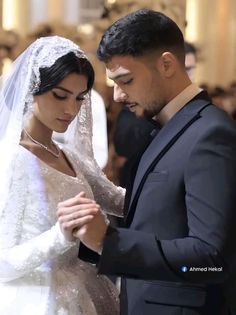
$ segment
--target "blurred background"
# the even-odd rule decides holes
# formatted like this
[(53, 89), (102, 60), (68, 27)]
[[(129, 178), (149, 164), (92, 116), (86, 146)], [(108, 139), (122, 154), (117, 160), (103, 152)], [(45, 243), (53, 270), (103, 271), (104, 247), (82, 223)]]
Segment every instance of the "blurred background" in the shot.
[(174, 20), (182, 30), (186, 40), (194, 45), (197, 51), (197, 63), (195, 81), (210, 92), (220, 106), (225, 102), (236, 109), (235, 99), (236, 95), (236, 0), (230, 0), (0, 0), (0, 73), (6, 73), (12, 62), (32, 41), (39, 37), (57, 34), (71, 39), (80, 45), (87, 54), (95, 69), (96, 75), (95, 88), (103, 98), (106, 108), (109, 151), (108, 160), (104, 169), (109, 178), (119, 184), (118, 173), (122, 159), (117, 158), (113, 143), (113, 133), (116, 119), (123, 105), (114, 103), (112, 99), (112, 84), (106, 78), (104, 65), (96, 59), (96, 49), (103, 33), (109, 25), (122, 16), (141, 8), (149, 8), (163, 12)]

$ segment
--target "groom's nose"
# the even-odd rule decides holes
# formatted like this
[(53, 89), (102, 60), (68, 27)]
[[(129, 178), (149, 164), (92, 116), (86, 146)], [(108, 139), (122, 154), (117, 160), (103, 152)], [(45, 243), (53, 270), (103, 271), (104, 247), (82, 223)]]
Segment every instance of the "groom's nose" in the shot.
[(114, 101), (117, 102), (122, 102), (127, 101), (127, 94), (116, 84), (114, 84), (113, 97)]

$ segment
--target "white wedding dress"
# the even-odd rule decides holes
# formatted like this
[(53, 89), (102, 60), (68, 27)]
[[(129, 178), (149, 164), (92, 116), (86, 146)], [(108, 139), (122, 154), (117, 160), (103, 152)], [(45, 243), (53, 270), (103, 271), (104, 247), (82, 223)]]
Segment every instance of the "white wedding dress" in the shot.
[(120, 215), (123, 203), (123, 191), (115, 186), (104, 176), (98, 177), (95, 173), (91, 161), (82, 161), (65, 151), (66, 155), (77, 173), (77, 177), (72, 177), (62, 173), (47, 165), (26, 149), (19, 145), (14, 171), (10, 194), (7, 205), (3, 212), (0, 223), (0, 315), (113, 315), (118, 314), (118, 297), (114, 286), (106, 277), (97, 275), (95, 267), (78, 259), (79, 243), (66, 241), (57, 222), (56, 211), (58, 202), (74, 196), (81, 191), (85, 191), (88, 197), (93, 198), (106, 210), (111, 209), (113, 213)]

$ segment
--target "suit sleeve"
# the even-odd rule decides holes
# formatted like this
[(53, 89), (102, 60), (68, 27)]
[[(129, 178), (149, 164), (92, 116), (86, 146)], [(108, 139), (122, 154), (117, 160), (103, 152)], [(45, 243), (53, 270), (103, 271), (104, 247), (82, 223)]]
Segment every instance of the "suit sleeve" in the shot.
[[(208, 128), (208, 132), (195, 137), (184, 172), (185, 195), (186, 211), (188, 223), (189, 233), (186, 237), (177, 239), (167, 240), (158, 239), (157, 235), (129, 229), (109, 228), (105, 239), (103, 251), (99, 265), (99, 273), (122, 275), (127, 277), (148, 280), (158, 280), (175, 281), (182, 280), (206, 283), (215, 283), (224, 281), (229, 274), (235, 258), (236, 220), (236, 195), (235, 191), (236, 183), (236, 133), (235, 128), (232, 124), (216, 125)], [(207, 271), (203, 269), (195, 272), (182, 273), (181, 266), (200, 268), (207, 267)]]

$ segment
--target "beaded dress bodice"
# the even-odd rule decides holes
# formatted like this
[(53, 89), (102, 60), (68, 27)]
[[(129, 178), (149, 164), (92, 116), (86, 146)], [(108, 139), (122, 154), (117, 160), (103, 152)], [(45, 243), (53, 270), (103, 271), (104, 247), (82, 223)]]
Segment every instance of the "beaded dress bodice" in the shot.
[[(81, 191), (85, 192), (88, 197), (93, 198), (94, 194), (91, 188), (91, 184), (96, 186), (89, 176), (89, 170), (85, 171), (86, 166), (77, 162), (68, 152), (67, 156), (76, 171), (76, 177), (66, 175), (50, 167), (20, 145), (15, 166), (15, 178), (12, 184), (10, 198), (0, 223), (0, 294), (4, 298), (0, 306), (0, 314), (11, 315), (15, 314), (22, 315), (102, 315), (101, 310), (112, 308), (107, 314), (113, 314), (117, 304), (117, 296), (115, 290), (105, 277), (97, 276), (95, 268), (77, 258), (78, 254), (79, 242), (70, 242), (66, 241), (57, 222), (56, 211), (58, 202), (71, 198)], [(121, 191), (118, 191), (114, 201), (114, 208), (121, 208), (120, 197)], [(106, 178), (103, 187), (107, 187), (108, 182)], [(102, 190), (98, 187), (95, 194)], [(101, 200), (103, 200), (104, 193), (101, 193)], [(110, 189), (115, 189), (113, 184)], [(86, 179), (90, 179), (90, 184)]]

